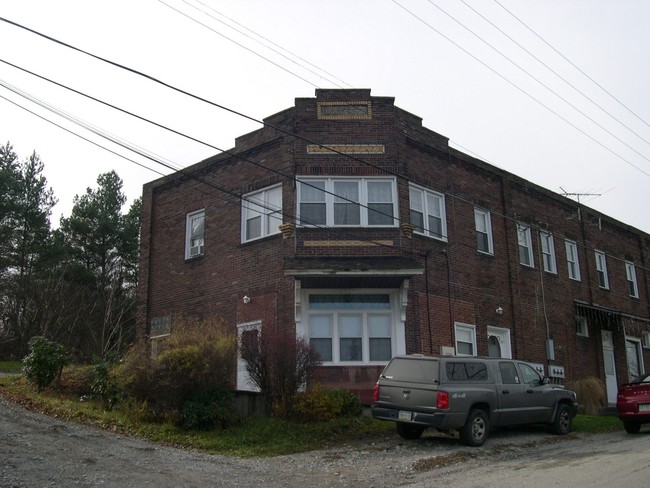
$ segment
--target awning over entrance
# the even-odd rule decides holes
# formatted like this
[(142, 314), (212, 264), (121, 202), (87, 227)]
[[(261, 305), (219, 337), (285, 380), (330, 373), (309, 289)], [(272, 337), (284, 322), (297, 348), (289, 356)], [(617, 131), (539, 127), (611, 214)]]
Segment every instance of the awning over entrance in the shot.
[(619, 330), (622, 326), (622, 312), (616, 310), (576, 301), (576, 314), (585, 317), (590, 323), (606, 330)]
[(424, 267), (414, 259), (410, 258), (391, 256), (384, 257), (315, 257), (285, 258), (284, 265), (284, 273), (288, 276), (293, 276), (301, 281), (303, 288), (398, 288), (404, 279), (408, 279), (416, 275), (424, 274)]

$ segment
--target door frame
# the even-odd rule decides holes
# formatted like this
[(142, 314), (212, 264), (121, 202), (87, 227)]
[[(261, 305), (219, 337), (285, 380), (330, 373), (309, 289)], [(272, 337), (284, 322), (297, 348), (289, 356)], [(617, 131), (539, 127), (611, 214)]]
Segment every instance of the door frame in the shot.
[(617, 391), (618, 389), (616, 374), (616, 367), (613, 340), (613, 335), (612, 331), (601, 329), (601, 336), (603, 356), (603, 363), (608, 404), (616, 404)]

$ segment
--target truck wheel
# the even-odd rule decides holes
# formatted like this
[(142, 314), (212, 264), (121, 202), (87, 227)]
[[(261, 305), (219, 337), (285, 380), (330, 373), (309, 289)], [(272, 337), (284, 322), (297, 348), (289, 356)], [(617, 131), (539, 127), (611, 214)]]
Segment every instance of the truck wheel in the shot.
[(641, 424), (637, 422), (624, 421), (623, 425), (626, 432), (632, 434), (636, 434), (640, 432)]
[(402, 438), (411, 440), (412, 439), (419, 439), (424, 431), (424, 427), (419, 426), (405, 423), (401, 422), (396, 422), (396, 428), (397, 432)]
[(560, 404), (557, 408), (555, 419), (552, 425), (552, 430), (553, 434), (560, 435), (566, 435), (572, 431), (572, 419), (569, 407), (565, 404)]
[(485, 411), (481, 409), (472, 409), (469, 414), (466, 423), (459, 431), (461, 443), (471, 446), (480, 446), (484, 443), (488, 436), (489, 430), (489, 420)]

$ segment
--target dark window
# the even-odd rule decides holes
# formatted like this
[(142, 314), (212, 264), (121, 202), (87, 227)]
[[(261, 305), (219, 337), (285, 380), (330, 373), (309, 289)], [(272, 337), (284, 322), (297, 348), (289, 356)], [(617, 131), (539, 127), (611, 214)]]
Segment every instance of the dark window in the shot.
[(503, 384), (519, 384), (520, 382), (519, 377), (517, 373), (516, 368), (514, 364), (509, 362), (503, 362), (499, 363), (502, 379)]
[(398, 358), (391, 361), (382, 374), (386, 378), (398, 380), (406, 380), (419, 383), (431, 383), (438, 382), (439, 370), (439, 362), (435, 360), (409, 359), (405, 358)]
[(446, 364), (446, 371), (448, 380), (453, 381), (487, 381), (487, 369), (485, 364), (480, 362), (451, 362)]

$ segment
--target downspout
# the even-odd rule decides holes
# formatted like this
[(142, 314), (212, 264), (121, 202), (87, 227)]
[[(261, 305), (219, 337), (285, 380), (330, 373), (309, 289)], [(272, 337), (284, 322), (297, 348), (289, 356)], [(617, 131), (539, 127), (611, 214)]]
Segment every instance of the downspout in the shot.
[[(512, 332), (512, 354), (515, 358), (519, 356), (517, 328), (516, 326), (515, 313), (515, 306), (513, 280), (511, 253), (510, 245), (506, 245), (505, 249), (506, 255), (510, 304), (510, 320)], [(501, 191), (502, 211), (504, 228), (505, 242), (508, 243), (512, 241), (509, 238), (509, 228), (507, 214), (507, 202), (505, 186), (506, 184), (502, 175), (500, 176), (501, 184)]]
[(428, 264), (430, 252), (428, 249), (424, 256), (425, 260), (425, 288), (426, 296), (427, 318), (428, 329), (429, 345), (429, 353), (433, 356), (433, 340), (432, 333), (431, 316), (430, 301), (429, 274), (429, 268)]

